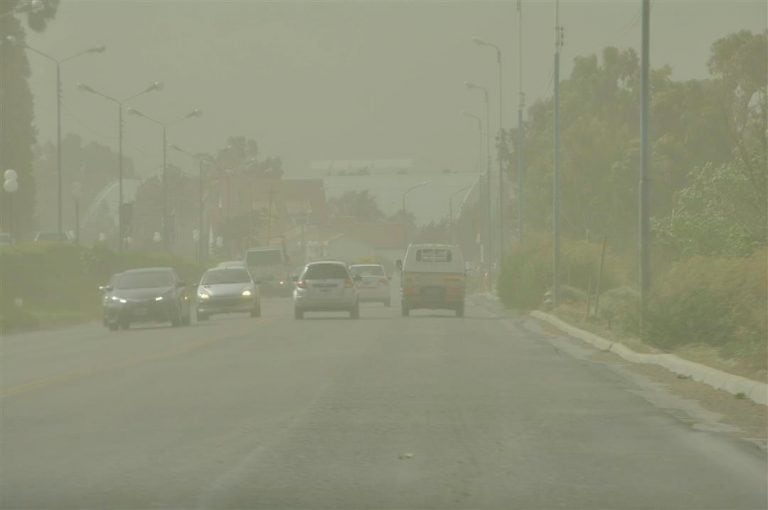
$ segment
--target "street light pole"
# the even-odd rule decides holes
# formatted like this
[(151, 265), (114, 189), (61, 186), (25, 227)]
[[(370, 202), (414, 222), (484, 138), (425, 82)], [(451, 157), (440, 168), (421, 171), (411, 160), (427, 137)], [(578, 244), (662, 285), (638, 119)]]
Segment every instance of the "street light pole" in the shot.
[(555, 42), (554, 65), (554, 161), (553, 184), (553, 276), (552, 302), (555, 307), (559, 304), (560, 277), (559, 273), (560, 259), (560, 49), (562, 45), (562, 28), (559, 21), (559, 0), (556, 0), (555, 9)]
[(499, 171), (499, 205), (498, 219), (499, 227), (499, 238), (498, 242), (499, 254), (499, 261), (503, 257), (504, 247), (504, 178), (502, 153), (503, 141), (503, 80), (502, 53), (499, 46), (475, 37), (472, 41), (481, 46), (486, 46), (494, 49), (496, 53), (498, 68), (499, 115), (499, 136), (497, 156)]
[(449, 200), (449, 227), (451, 230), (452, 237), (452, 241), (455, 245), (456, 241), (456, 234), (454, 225), (453, 204), (453, 198), (457, 195), (471, 188), (473, 185), (468, 185), (455, 192), (450, 195)]
[(489, 274), (491, 273), (490, 267), (492, 263), (493, 253), (493, 245), (492, 234), (493, 230), (492, 221), (491, 164), (490, 139), (490, 115), (489, 96), (487, 88), (475, 84), (470, 82), (465, 82), (465, 86), (469, 89), (475, 89), (480, 90), (483, 94), (485, 104), (486, 118), (486, 188), (487, 210), (487, 244), (488, 252)]
[(207, 161), (215, 167), (217, 162), (213, 157), (203, 154), (196, 155), (176, 145), (169, 145), (169, 147), (177, 151), (185, 154), (198, 161), (199, 180), (198, 193), (198, 230), (199, 234), (198, 241), (198, 262), (202, 263), (205, 258), (204, 240), (205, 238), (203, 234), (204, 228), (204, 179), (205, 173), (204, 162)]
[(72, 197), (74, 201), (75, 221), (75, 241), (76, 245), (80, 246), (80, 201), (82, 197), (82, 185), (78, 182), (74, 182), (72, 185)]
[(168, 251), (169, 247), (169, 234), (168, 201), (167, 156), (167, 127), (187, 119), (202, 116), (202, 111), (195, 107), (190, 113), (183, 117), (174, 121), (168, 122), (163, 122), (143, 113), (137, 109), (133, 108), (129, 108), (128, 113), (145, 119), (158, 125), (162, 128), (162, 137), (163, 157), (161, 187), (162, 187), (161, 195), (162, 205), (162, 233), (164, 250)]
[(477, 127), (479, 135), (479, 139), (478, 156), (476, 162), (476, 166), (475, 170), (479, 172), (479, 167), (483, 157), (482, 152), (483, 154), (484, 137), (481, 117), (473, 113), (465, 111), (462, 111), (462, 115), (471, 118), (475, 119), (477, 122)]
[(525, 102), (525, 96), (523, 90), (523, 69), (522, 32), (523, 28), (522, 13), (522, 0), (517, 0), (518, 24), (518, 87), (519, 101), (518, 105), (517, 136), (517, 148), (516, 152), (517, 160), (518, 209), (518, 242), (522, 243), (524, 232), (524, 154), (524, 127), (523, 118)]
[(83, 83), (78, 84), (79, 90), (96, 95), (116, 104), (118, 108), (118, 192), (119, 196), (118, 201), (118, 252), (122, 254), (124, 246), (124, 236), (123, 191), (123, 110), (124, 104), (128, 101), (150, 92), (162, 90), (163, 86), (161, 82), (155, 81), (141, 91), (123, 99), (118, 99), (103, 93)]
[[(62, 163), (62, 147), (61, 149), (62, 137), (61, 113), (62, 93), (61, 65), (65, 62), (86, 54), (101, 53), (107, 49), (104, 45), (92, 47), (61, 59), (56, 58), (35, 48), (31, 47), (25, 43), (21, 43), (23, 47), (28, 50), (54, 63), (56, 67), (56, 95), (57, 141), (56, 150), (57, 172), (57, 233), (61, 236), (63, 232), (63, 190)], [(16, 43), (17, 39), (11, 35), (5, 38), (12, 43)]]

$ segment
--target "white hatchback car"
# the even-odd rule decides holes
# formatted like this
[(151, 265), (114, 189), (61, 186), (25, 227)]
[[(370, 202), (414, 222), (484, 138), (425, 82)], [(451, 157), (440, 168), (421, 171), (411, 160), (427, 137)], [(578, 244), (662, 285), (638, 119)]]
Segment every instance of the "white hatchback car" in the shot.
[(307, 264), (296, 281), (293, 293), (294, 313), (296, 319), (304, 319), (304, 312), (323, 311), (348, 311), (351, 318), (355, 319), (359, 318), (359, 305), (358, 294), (355, 282), (349, 272), (345, 263), (337, 261), (320, 261)]
[(360, 302), (378, 302), (382, 303), (386, 306), (391, 306), (391, 296), (390, 279), (387, 275), (383, 266), (379, 264), (355, 264), (348, 267), (353, 279), (359, 275), (360, 279), (357, 283), (358, 293)]

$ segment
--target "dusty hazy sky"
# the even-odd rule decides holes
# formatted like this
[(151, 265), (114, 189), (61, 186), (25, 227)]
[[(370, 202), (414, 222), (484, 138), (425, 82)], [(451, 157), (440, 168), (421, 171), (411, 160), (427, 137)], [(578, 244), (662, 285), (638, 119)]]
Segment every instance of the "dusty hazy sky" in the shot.
[[(29, 45), (62, 57), (98, 43), (107, 44), (107, 53), (71, 60), (64, 67), (64, 130), (114, 146), (116, 135), (115, 108), (99, 98), (75, 90), (79, 81), (116, 96), (128, 96), (155, 80), (164, 81), (166, 90), (137, 99), (133, 105), (156, 118), (171, 120), (182, 116), (194, 107), (203, 108), (204, 116), (171, 128), (170, 141), (195, 150), (215, 151), (229, 134), (257, 138), (265, 155), (282, 155), (289, 174), (306, 174), (309, 161), (323, 159), (414, 158), (426, 168), (470, 169), (476, 156), (474, 124), (459, 115), (463, 109), (482, 113), (480, 95), (466, 91), (462, 82), (469, 80), (492, 88), (492, 130), (498, 125), (495, 53), (470, 42), (473, 35), (495, 42), (504, 49), (505, 124), (515, 123), (517, 83), (517, 23), (515, 1), (403, 2), (322, 2), (62, 0), (57, 18), (44, 34), (30, 34)], [(765, 1), (659, 1), (652, 2), (652, 66), (671, 64), (677, 78), (703, 77), (710, 43), (738, 29), (763, 30), (767, 26)], [(561, 1), (561, 24), (565, 26), (562, 74), (567, 77), (574, 56), (598, 52), (606, 45), (640, 47), (639, 1)], [(523, 86), (529, 101), (551, 95), (554, 1), (523, 1)], [(30, 53), (40, 140), (51, 140), (55, 135), (54, 71), (50, 63)], [(137, 118), (127, 118), (126, 154), (134, 158), (144, 174), (160, 164), (160, 129)]]

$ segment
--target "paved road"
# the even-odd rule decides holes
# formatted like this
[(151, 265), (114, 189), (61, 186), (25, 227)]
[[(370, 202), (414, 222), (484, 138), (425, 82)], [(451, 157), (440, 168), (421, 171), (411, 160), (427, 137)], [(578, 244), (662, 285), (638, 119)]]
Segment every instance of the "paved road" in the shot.
[(266, 302), (263, 318), (221, 317), (185, 328), (147, 327), (112, 333), (97, 325), (7, 337), (2, 344), (1, 504), (3, 508), (463, 508), (627, 508), (712, 509), (761, 508), (768, 506), (766, 456), (761, 450), (690, 414), (662, 389), (592, 357), (593, 351), (570, 340), (547, 334), (525, 318), (501, 317), (477, 301), (468, 307), (464, 320), (433, 312), (401, 318), (394, 308), (364, 307), (359, 321), (328, 315), (294, 321), (288, 300)]

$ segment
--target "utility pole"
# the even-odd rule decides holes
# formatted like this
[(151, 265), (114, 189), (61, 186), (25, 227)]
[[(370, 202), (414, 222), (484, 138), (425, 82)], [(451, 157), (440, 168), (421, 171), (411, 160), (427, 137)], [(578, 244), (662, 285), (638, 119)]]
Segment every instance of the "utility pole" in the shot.
[(124, 239), (125, 235), (124, 226), (124, 204), (123, 175), (123, 103), (117, 103), (118, 109), (118, 187), (119, 191), (118, 206), (118, 252), (122, 254), (124, 247)]
[(524, 228), (524, 155), (523, 151), (524, 141), (524, 131), (523, 118), (525, 102), (525, 97), (523, 91), (523, 79), (522, 81), (523, 70), (522, 31), (523, 27), (522, 18), (522, 0), (518, 0), (517, 4), (518, 22), (518, 92), (519, 96), (518, 111), (517, 149), (516, 153), (518, 194), (518, 242), (522, 243)]
[(501, 50), (497, 48), (498, 77), (499, 99), (499, 135), (497, 156), (499, 172), (499, 205), (499, 238), (498, 242), (499, 248), (499, 255), (498, 262), (500, 267), (503, 258), (504, 250), (504, 177), (502, 150), (504, 141), (503, 122), (503, 113), (502, 100), (503, 96), (502, 67), (502, 55)]
[(554, 161), (553, 184), (553, 279), (552, 298), (554, 307), (558, 305), (560, 285), (559, 279), (560, 253), (560, 76), (560, 49), (563, 43), (563, 30), (560, 25), (559, 14), (559, 0), (555, 2), (555, 42), (554, 65)]
[(650, 114), (649, 107), (649, 74), (650, 0), (642, 0), (642, 18), (641, 83), (640, 91), (641, 97), (641, 161), (639, 190), (640, 194), (639, 227), (639, 245), (640, 257), (639, 278), (641, 298), (641, 326), (643, 323), (647, 301), (647, 296), (650, 285), (650, 262), (649, 258), (650, 236), (650, 189), (649, 166), (650, 160), (648, 127)]

